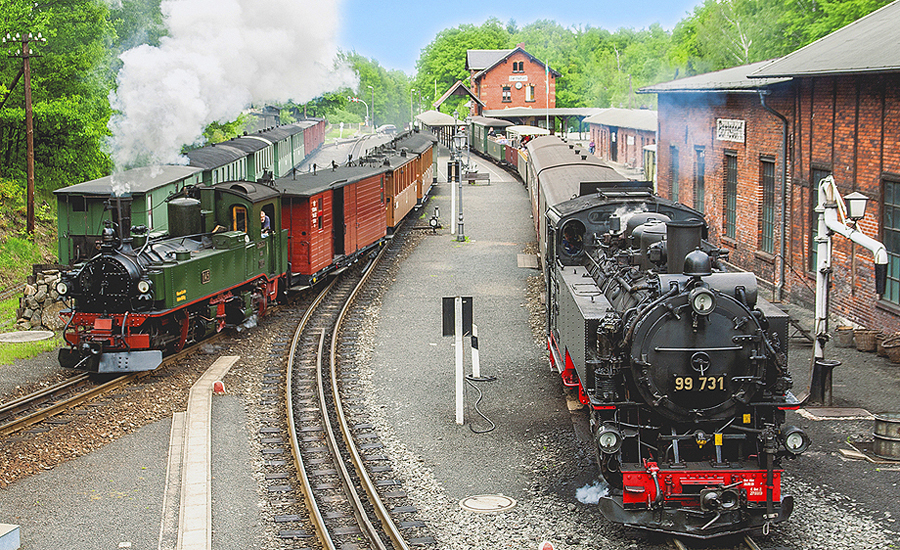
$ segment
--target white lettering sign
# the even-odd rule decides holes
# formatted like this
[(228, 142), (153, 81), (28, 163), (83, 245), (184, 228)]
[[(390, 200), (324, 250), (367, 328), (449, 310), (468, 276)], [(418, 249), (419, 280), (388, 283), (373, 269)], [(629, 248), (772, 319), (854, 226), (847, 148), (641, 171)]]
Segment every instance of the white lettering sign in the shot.
[(745, 120), (723, 119), (716, 119), (716, 134), (717, 140), (744, 143), (745, 141)]
[(527, 82), (528, 80), (528, 76), (526, 75), (510, 75), (509, 78), (509, 82)]

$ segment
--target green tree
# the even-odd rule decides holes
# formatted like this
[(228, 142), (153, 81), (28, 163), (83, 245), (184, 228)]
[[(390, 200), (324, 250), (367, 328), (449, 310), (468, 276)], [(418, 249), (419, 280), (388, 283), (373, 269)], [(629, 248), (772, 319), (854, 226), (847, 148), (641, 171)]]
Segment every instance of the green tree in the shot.
[[(110, 80), (108, 71), (109, 46), (114, 37), (105, 3), (97, 0), (59, 0), (50, 4), (35, 4), (29, 1), (11, 0), (0, 5), (0, 18), (6, 26), (2, 33), (20, 34), (41, 32), (47, 43), (32, 43), (35, 56), (31, 61), (35, 156), (35, 186), (38, 200), (50, 200), (51, 192), (60, 187), (99, 177), (108, 172), (111, 163), (101, 149), (102, 140), (108, 135), (106, 125), (110, 112), (107, 98)], [(25, 130), (24, 89), (21, 81), (11, 92), (4, 108), (0, 113), (0, 174), (25, 186)], [(5, 55), (0, 70), (0, 80), (11, 85), (23, 62), (19, 58), (6, 59)], [(21, 45), (7, 43), (6, 53), (11, 53)]]

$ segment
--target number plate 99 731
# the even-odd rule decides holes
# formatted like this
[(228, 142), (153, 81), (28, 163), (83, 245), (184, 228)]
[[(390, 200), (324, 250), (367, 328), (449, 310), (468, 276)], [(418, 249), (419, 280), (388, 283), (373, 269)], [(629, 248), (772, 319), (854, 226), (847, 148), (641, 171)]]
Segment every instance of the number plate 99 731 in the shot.
[(700, 376), (696, 377), (686, 376), (676, 376), (674, 389), (677, 391), (723, 391), (725, 376)]

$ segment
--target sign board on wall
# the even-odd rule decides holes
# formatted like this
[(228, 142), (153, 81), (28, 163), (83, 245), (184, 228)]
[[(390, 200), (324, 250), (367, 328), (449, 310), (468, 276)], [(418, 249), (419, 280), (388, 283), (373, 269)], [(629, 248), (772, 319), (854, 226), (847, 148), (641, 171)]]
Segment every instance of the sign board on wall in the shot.
[(745, 126), (746, 122), (744, 120), (728, 119), (716, 119), (716, 140), (743, 143), (745, 142)]
[(527, 82), (528, 80), (528, 76), (526, 75), (510, 75), (509, 78), (509, 82)]

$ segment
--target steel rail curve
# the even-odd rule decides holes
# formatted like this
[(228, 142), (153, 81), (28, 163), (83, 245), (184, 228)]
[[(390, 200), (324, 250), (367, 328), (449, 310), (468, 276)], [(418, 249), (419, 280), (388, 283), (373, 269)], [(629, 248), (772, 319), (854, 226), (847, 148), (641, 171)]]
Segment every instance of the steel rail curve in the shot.
[[(309, 307), (298, 325), (291, 343), (286, 370), (285, 398), (288, 429), (291, 441), (291, 449), (296, 469), (300, 478), (301, 486), (305, 501), (310, 514), (310, 519), (318, 536), (319, 540), (327, 550), (335, 550), (335, 546), (315, 498), (300, 450), (295, 421), (292, 394), (292, 386), (294, 359), (299, 341), (317, 306), (321, 303), (337, 282), (337, 278), (333, 278), (331, 282), (326, 286)], [(320, 348), (324, 339), (324, 331), (320, 338)]]
[(345, 303), (339, 315), (332, 335), (330, 355), (330, 363), (332, 390), (334, 397), (335, 414), (340, 421), (340, 427), (346, 446), (363, 487), (385, 532), (391, 540), (396, 549), (408, 550), (409, 548), (400, 531), (380, 497), (374, 483), (367, 472), (362, 458), (352, 436), (351, 430), (343, 409), (338, 386), (337, 359), (338, 337), (341, 326), (352, 303), (360, 290), (366, 283), (374, 271), (373, 267), (385, 253), (388, 248), (384, 246), (376, 259), (366, 272)]

